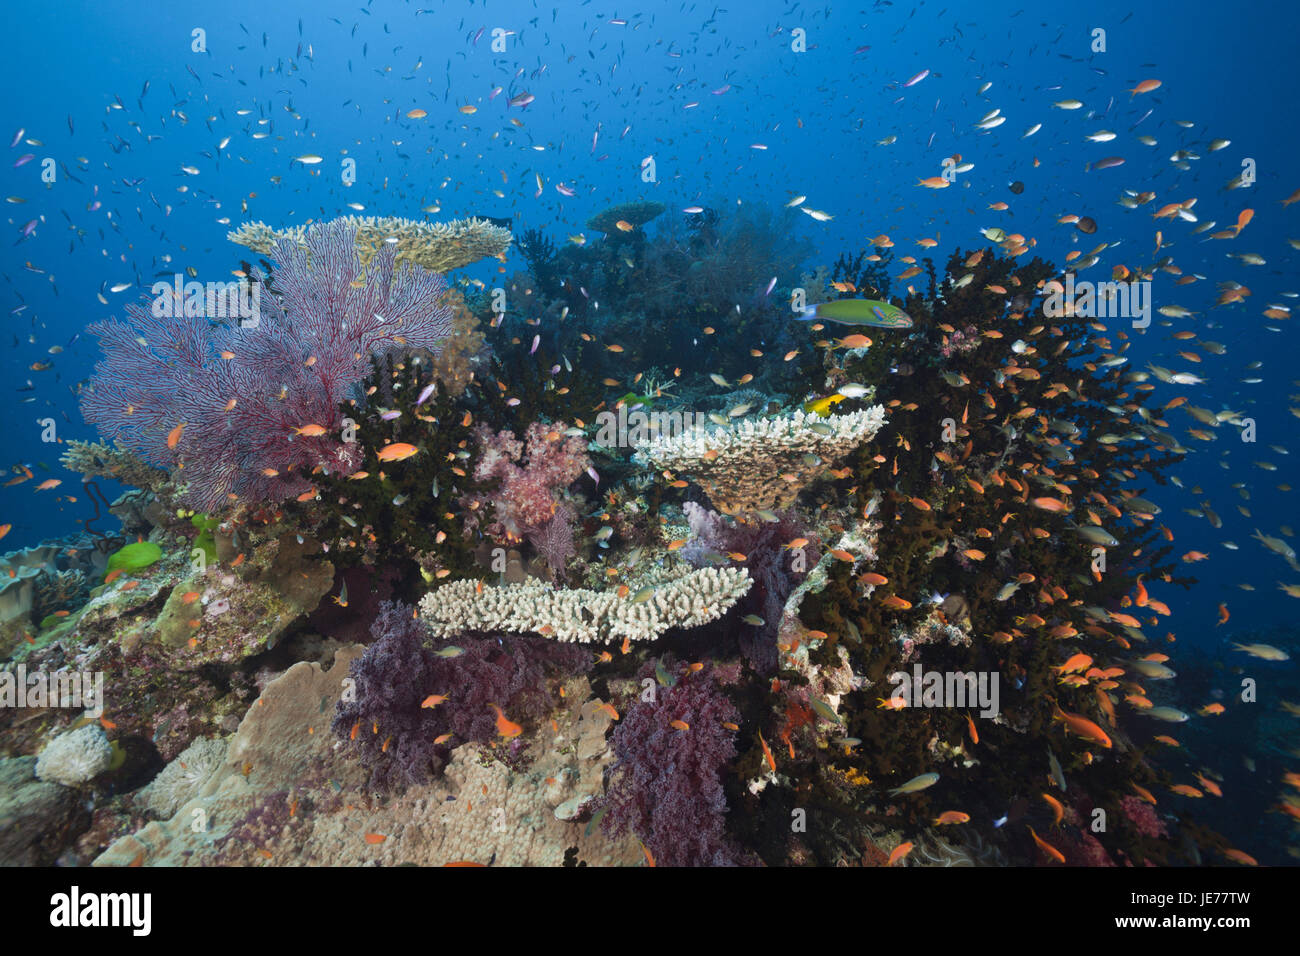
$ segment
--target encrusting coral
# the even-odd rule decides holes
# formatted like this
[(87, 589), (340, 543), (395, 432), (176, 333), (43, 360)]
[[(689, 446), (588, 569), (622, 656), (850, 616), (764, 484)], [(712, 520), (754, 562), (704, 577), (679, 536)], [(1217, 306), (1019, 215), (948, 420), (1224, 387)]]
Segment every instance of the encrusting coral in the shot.
[(172, 816), (179, 806), (189, 801), (224, 762), (228, 742), (218, 738), (198, 738), (164, 768), (162, 772), (148, 785), (137, 792), (135, 798), (138, 803), (157, 815), (164, 818)]

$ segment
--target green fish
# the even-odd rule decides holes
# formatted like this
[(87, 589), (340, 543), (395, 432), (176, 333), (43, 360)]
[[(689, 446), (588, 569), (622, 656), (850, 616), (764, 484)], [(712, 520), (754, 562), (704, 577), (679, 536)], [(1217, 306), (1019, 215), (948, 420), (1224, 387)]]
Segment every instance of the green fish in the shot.
[(931, 786), (939, 780), (939, 774), (931, 772), (913, 778), (899, 787), (889, 791), (889, 796), (895, 796), (900, 794), (913, 793), (923, 790)]
[(842, 722), (833, 709), (824, 701), (816, 697), (809, 696), (810, 705), (816, 714), (829, 722), (838, 724)]
[(841, 299), (806, 307), (803, 312), (795, 317), (797, 321), (827, 320), (842, 324), (890, 329), (905, 329), (913, 327), (913, 320), (901, 308), (880, 300), (862, 299)]
[(615, 401), (615, 407), (620, 403), (625, 406), (631, 411), (639, 407), (652, 408), (654, 401), (654, 397), (646, 395), (639, 395), (634, 392), (630, 392)]

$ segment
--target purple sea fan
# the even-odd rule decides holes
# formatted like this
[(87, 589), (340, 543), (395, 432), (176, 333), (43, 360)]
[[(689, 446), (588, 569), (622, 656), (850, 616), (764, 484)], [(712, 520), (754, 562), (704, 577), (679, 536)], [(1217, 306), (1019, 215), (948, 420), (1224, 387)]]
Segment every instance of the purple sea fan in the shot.
[(369, 373), (371, 358), (411, 348), (435, 350), (450, 331), (451, 309), (439, 302), (447, 287), (441, 276), (408, 263), (396, 264), (397, 246), (387, 243), (362, 267), (355, 243), (355, 227), (341, 221), (310, 228), (303, 244), (281, 239), (271, 254), (276, 266), (271, 280), (257, 280), (258, 315), (231, 325), (202, 315), (155, 315), (190, 309), (127, 306), (128, 322), (112, 318), (87, 329), (99, 338), (105, 354), (81, 398), (83, 414), (106, 438), (120, 440), (155, 466), (180, 468), (187, 504), (199, 510), (212, 511), (234, 495), (250, 501), (281, 501), (309, 490), (313, 469), (348, 475), (360, 465), (361, 449), (345, 430), (341, 404)]
[[(699, 672), (682, 677), (672, 688), (657, 687), (653, 703), (638, 698), (617, 726), (611, 741), (617, 759), (607, 790), (604, 830), (611, 836), (633, 831), (661, 866), (733, 865), (739, 862), (739, 854), (726, 835), (725, 818), (728, 809), (721, 776), (736, 753), (735, 732), (722, 725), (739, 723), (739, 712), (718, 686), (712, 665)], [(640, 676), (650, 676), (654, 671), (647, 666)]]

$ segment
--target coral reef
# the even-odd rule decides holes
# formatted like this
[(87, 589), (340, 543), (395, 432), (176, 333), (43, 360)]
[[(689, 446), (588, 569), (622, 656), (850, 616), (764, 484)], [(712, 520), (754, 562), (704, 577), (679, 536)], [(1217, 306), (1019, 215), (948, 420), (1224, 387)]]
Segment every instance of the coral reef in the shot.
[[(251, 222), (231, 237), (275, 259), (256, 280), (263, 308), (256, 327), (213, 327), (202, 317), (157, 318), (142, 307), (95, 327), (108, 355), (81, 400), (106, 440), (68, 446), (69, 468), (138, 485), (111, 507), (124, 531), (88, 534), (8, 555), (0, 592), (3, 650), (30, 668), (100, 671), (107, 687), (104, 722), (84, 726), (73, 712), (0, 713), (7, 752), (42, 755), (0, 769), (36, 806), (30, 815), (0, 799), (0, 822), (48, 819), (60, 845), (5, 836), (0, 857), (46, 862), (97, 857), (98, 865), (436, 864), (881, 865), (905, 841), (915, 846), (901, 865), (1137, 865), (1195, 860), (1193, 843), (1227, 856), (1227, 842), (1148, 801), (1147, 789), (1171, 788), (1170, 759), (1132, 713), (1178, 702), (1159, 681), (1135, 683), (1167, 607), (1154, 595), (1184, 585), (1143, 494), (1183, 452), (1149, 395), (1076, 315), (1047, 316), (1040, 291), (1058, 273), (1015, 242), (913, 263), (899, 279), (911, 328), (874, 330), (870, 348), (790, 316), (801, 274), (806, 301), (890, 296), (888, 240), (809, 270), (798, 210), (719, 202), (680, 217), (651, 201), (608, 208), (567, 244), (531, 228), (518, 243), (530, 271), (500, 279), (507, 301), (476, 279), (451, 292), (434, 272), (507, 251), (509, 231), (477, 220), (448, 225), (354, 218), (278, 232)], [(997, 679), (998, 700), (901, 707), (892, 693), (898, 673)], [(1086, 820), (1103, 807), (1113, 824), (1092, 834)]]

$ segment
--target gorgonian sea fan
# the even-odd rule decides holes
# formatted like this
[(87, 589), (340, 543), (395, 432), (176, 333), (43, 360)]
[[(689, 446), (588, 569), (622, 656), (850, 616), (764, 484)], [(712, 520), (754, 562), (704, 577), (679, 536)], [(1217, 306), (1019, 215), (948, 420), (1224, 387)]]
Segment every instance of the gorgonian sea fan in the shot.
[[(342, 404), (369, 373), (371, 358), (418, 347), (436, 352), (451, 329), (451, 308), (440, 301), (447, 287), (441, 276), (409, 263), (396, 264), (397, 245), (387, 242), (362, 266), (355, 242), (355, 227), (340, 220), (308, 229), (304, 245), (281, 240), (270, 254), (275, 264), (272, 280), (257, 279), (261, 310), (255, 323), (217, 323), (205, 316), (155, 317), (149, 307), (127, 306), (128, 322), (114, 318), (89, 326), (105, 353), (80, 401), (84, 415), (106, 438), (120, 440), (152, 464), (179, 469), (187, 505), (211, 511), (233, 498), (265, 502), (281, 501), (309, 491), (313, 468), (344, 475), (354, 472), (362, 460), (359, 444), (344, 440)], [(301, 433), (309, 425), (322, 426), (321, 435)]]

